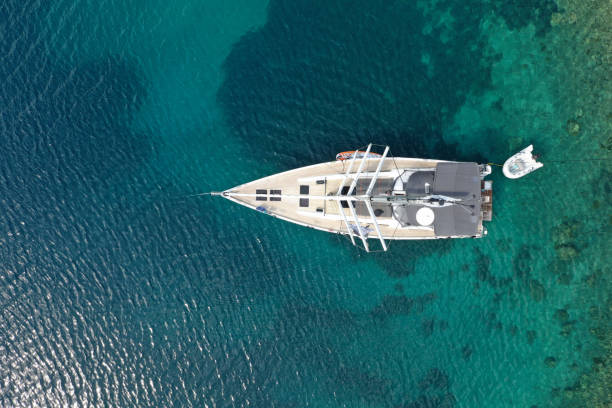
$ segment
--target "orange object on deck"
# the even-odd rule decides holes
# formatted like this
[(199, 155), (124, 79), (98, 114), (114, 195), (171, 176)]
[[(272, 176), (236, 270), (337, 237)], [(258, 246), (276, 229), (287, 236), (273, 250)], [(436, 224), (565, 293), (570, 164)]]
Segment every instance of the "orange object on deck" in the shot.
[[(354, 154), (355, 154), (355, 151), (344, 151), (346, 152), (341, 152), (336, 155), (336, 160), (340, 161), (352, 159)], [(381, 157), (381, 155), (377, 153), (369, 152), (368, 154), (368, 158), (377, 158)], [(366, 153), (365, 151), (357, 151), (357, 159), (362, 158), (363, 158)]]

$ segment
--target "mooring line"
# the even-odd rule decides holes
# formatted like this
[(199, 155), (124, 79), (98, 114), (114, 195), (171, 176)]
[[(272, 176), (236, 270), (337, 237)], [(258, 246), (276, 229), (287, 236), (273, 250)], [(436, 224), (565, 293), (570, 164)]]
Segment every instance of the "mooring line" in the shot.
[[(575, 159), (553, 160), (541, 160), (540, 162), (544, 164), (553, 163), (570, 163), (581, 162), (602, 161), (612, 161), (612, 158), (591, 158), (587, 159)], [(501, 164), (490, 162), (486, 164), (488, 165), (496, 166), (500, 167), (504, 166)]]

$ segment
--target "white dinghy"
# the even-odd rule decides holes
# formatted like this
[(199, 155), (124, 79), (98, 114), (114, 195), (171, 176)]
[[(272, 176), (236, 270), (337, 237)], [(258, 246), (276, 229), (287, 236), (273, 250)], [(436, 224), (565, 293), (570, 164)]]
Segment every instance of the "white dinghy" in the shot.
[(537, 161), (537, 156), (532, 155), (533, 145), (529, 145), (529, 146), (507, 159), (503, 166), (503, 172), (506, 177), (512, 179), (516, 179), (524, 176), (542, 167), (544, 165)]

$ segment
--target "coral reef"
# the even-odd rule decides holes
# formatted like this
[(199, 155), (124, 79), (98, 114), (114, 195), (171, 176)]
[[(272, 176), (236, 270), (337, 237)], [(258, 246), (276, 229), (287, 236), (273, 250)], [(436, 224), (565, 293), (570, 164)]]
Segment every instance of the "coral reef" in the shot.
[(551, 235), (552, 241), (557, 257), (549, 263), (548, 268), (553, 274), (557, 275), (557, 283), (564, 285), (571, 284), (573, 277), (572, 268), (570, 268), (571, 262), (575, 261), (579, 258), (581, 251), (585, 249), (583, 224), (579, 221), (574, 219), (564, 219), (561, 223), (551, 229)]
[(612, 406), (612, 395), (610, 392), (610, 384), (612, 384), (612, 364), (610, 364), (610, 357), (612, 357), (612, 331), (608, 329), (601, 334), (600, 343), (602, 347), (602, 356), (597, 356), (592, 358), (591, 370), (582, 374), (573, 385), (564, 388), (562, 393), (560, 390), (553, 390), (553, 395), (558, 394), (561, 398), (561, 406), (574, 407), (607, 408)]
[(552, 229), (551, 235), (553, 243), (559, 257), (560, 258), (565, 261), (572, 259), (578, 255), (578, 250), (575, 242), (581, 231), (581, 223), (576, 220), (564, 220), (563, 222)]
[(573, 136), (577, 136), (580, 132), (580, 124), (574, 119), (569, 119), (566, 124), (566, 129), (569, 135)]

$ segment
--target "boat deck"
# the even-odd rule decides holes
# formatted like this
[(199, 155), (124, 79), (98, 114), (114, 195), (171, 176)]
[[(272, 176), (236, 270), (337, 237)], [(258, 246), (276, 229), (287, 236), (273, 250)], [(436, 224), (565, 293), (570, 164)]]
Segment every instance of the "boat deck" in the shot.
[[(342, 183), (349, 165), (349, 161), (334, 161), (300, 168), (262, 178), (225, 191), (233, 194), (227, 198), (238, 203), (288, 221), (329, 232), (347, 234), (348, 232), (340, 210), (338, 201), (322, 199), (326, 196), (336, 195)], [(373, 206), (382, 236), (386, 239), (413, 239), (436, 238), (433, 227), (423, 227), (419, 226), (403, 227), (394, 219), (388, 205), (378, 208), (374, 202)], [(403, 169), (435, 169), (436, 165), (442, 161), (438, 160), (403, 158), (393, 158), (384, 162), (377, 180), (374, 194), (385, 194), (384, 191), (375, 191), (387, 188)], [(356, 194), (364, 194), (370, 180), (373, 176), (380, 160), (374, 159), (367, 159), (356, 187)], [(365, 204), (356, 201), (355, 207), (361, 228), (369, 233), (368, 238), (378, 238)], [(355, 165), (344, 184), (344, 195), (358, 172)], [(347, 205), (344, 211), (350, 225), (357, 225), (350, 210)], [(356, 229), (353, 233), (358, 237)], [(239, 196), (245, 193), (249, 196)]]

